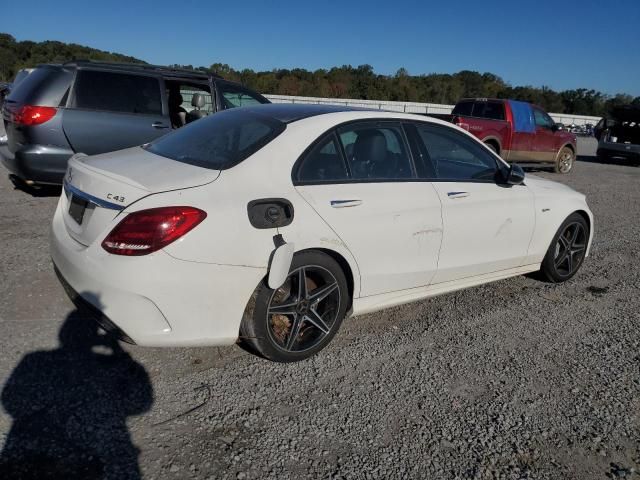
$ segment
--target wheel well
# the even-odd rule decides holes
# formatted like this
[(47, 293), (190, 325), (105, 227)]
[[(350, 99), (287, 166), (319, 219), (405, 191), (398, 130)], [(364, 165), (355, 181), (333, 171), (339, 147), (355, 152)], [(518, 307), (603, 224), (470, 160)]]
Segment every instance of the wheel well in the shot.
[[(352, 301), (354, 294), (354, 276), (351, 268), (348, 262), (342, 255), (337, 252), (333, 250), (319, 248), (317, 249), (311, 249), (314, 250), (319, 251), (330, 256), (332, 258), (339, 264), (345, 275), (347, 282), (349, 293), (350, 302)], [(350, 304), (347, 309), (351, 308)]]
[(500, 146), (498, 141), (494, 139), (491, 138), (483, 141), (486, 144), (491, 144), (495, 148), (497, 153), (500, 154)]
[(565, 148), (565, 147), (570, 149), (575, 155), (576, 151), (572, 144), (568, 143), (570, 144), (566, 144), (561, 148)]
[(591, 223), (589, 215), (583, 210), (578, 210), (574, 212), (580, 215), (581, 215), (587, 224), (589, 228), (589, 232), (591, 232)]

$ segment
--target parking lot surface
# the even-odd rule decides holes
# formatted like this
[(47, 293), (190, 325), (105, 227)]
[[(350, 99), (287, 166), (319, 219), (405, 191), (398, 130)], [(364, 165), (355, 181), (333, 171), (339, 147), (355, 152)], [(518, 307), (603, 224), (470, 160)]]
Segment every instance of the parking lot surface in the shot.
[(0, 415), (0, 444), (5, 450), (5, 469), (53, 472), (67, 478), (472, 478), (537, 478), (570, 479), (639, 478), (640, 455), (640, 167), (600, 164), (593, 159), (594, 140), (580, 140), (581, 157), (572, 174), (561, 176), (546, 172), (527, 172), (567, 184), (586, 194), (597, 224), (592, 253), (576, 277), (564, 285), (553, 285), (528, 277), (515, 278), (348, 320), (330, 346), (311, 359), (298, 364), (272, 364), (238, 348), (149, 349), (107, 342), (78, 315), (55, 278), (48, 252), (48, 227), (60, 191), (46, 189), (33, 195), (14, 188), (4, 174), (0, 180), (0, 383), (3, 387)]

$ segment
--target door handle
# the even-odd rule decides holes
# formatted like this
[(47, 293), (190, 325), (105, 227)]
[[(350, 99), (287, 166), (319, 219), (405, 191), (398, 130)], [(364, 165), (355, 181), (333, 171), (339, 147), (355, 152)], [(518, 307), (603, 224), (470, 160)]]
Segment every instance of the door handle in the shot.
[(450, 199), (455, 199), (469, 197), (470, 193), (469, 192), (459, 191), (451, 191), (453, 192), (448, 192), (447, 194)]
[(154, 128), (159, 129), (166, 129), (170, 128), (170, 127), (161, 122), (155, 122), (150, 125)]
[(353, 207), (361, 205), (363, 203), (362, 200), (356, 199), (351, 199), (347, 200), (331, 200), (330, 204), (334, 208), (340, 208)]

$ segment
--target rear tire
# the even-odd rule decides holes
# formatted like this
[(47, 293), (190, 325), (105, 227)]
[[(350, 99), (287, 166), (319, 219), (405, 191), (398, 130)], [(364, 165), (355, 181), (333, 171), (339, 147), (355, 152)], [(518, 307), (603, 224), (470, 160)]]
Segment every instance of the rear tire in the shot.
[(345, 316), (349, 303), (347, 282), (344, 273), (338, 263), (328, 255), (315, 251), (307, 251), (294, 255), (289, 274), (283, 285), (275, 290), (269, 288), (265, 280), (258, 286), (243, 318), (240, 330), (241, 337), (250, 349), (268, 359), (278, 362), (291, 362), (303, 360), (312, 356), (324, 348), (336, 334)]
[(589, 239), (589, 227), (583, 216), (577, 213), (572, 213), (562, 224), (554, 236), (541, 265), (541, 272), (547, 280), (553, 283), (560, 283), (568, 280), (574, 276), (582, 265), (586, 254), (586, 250)]
[(568, 147), (563, 147), (560, 151), (557, 158), (554, 168), (555, 173), (567, 174), (571, 172), (574, 166), (576, 157), (572, 149)]
[(486, 146), (496, 154), (500, 154), (498, 152), (498, 150), (494, 143), (490, 142), (484, 142), (485, 146)]

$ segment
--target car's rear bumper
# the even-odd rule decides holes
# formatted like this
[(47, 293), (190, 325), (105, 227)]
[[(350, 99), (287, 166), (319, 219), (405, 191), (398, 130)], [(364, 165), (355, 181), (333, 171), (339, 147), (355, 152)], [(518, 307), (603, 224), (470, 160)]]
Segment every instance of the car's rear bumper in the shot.
[(598, 147), (597, 152), (597, 156), (601, 158), (617, 158), (638, 161), (640, 160), (640, 145), (608, 142), (601, 142)]
[(238, 266), (208, 264), (179, 260), (162, 251), (139, 257), (126, 257), (109, 254), (100, 247), (100, 242), (86, 248), (69, 236), (64, 223), (59, 202), (52, 224), (50, 247), (53, 262), (68, 292), (77, 299), (89, 304), (107, 330), (114, 330), (125, 339), (142, 346), (184, 346), (233, 344), (237, 339), (242, 315), (255, 288), (266, 273), (266, 269)]
[(72, 150), (60, 147), (35, 145), (26, 146), (16, 151), (15, 153), (11, 151), (8, 144), (0, 145), (0, 160), (4, 166), (12, 174), (23, 180), (44, 184), (61, 184), (67, 167), (67, 161), (74, 153)]

